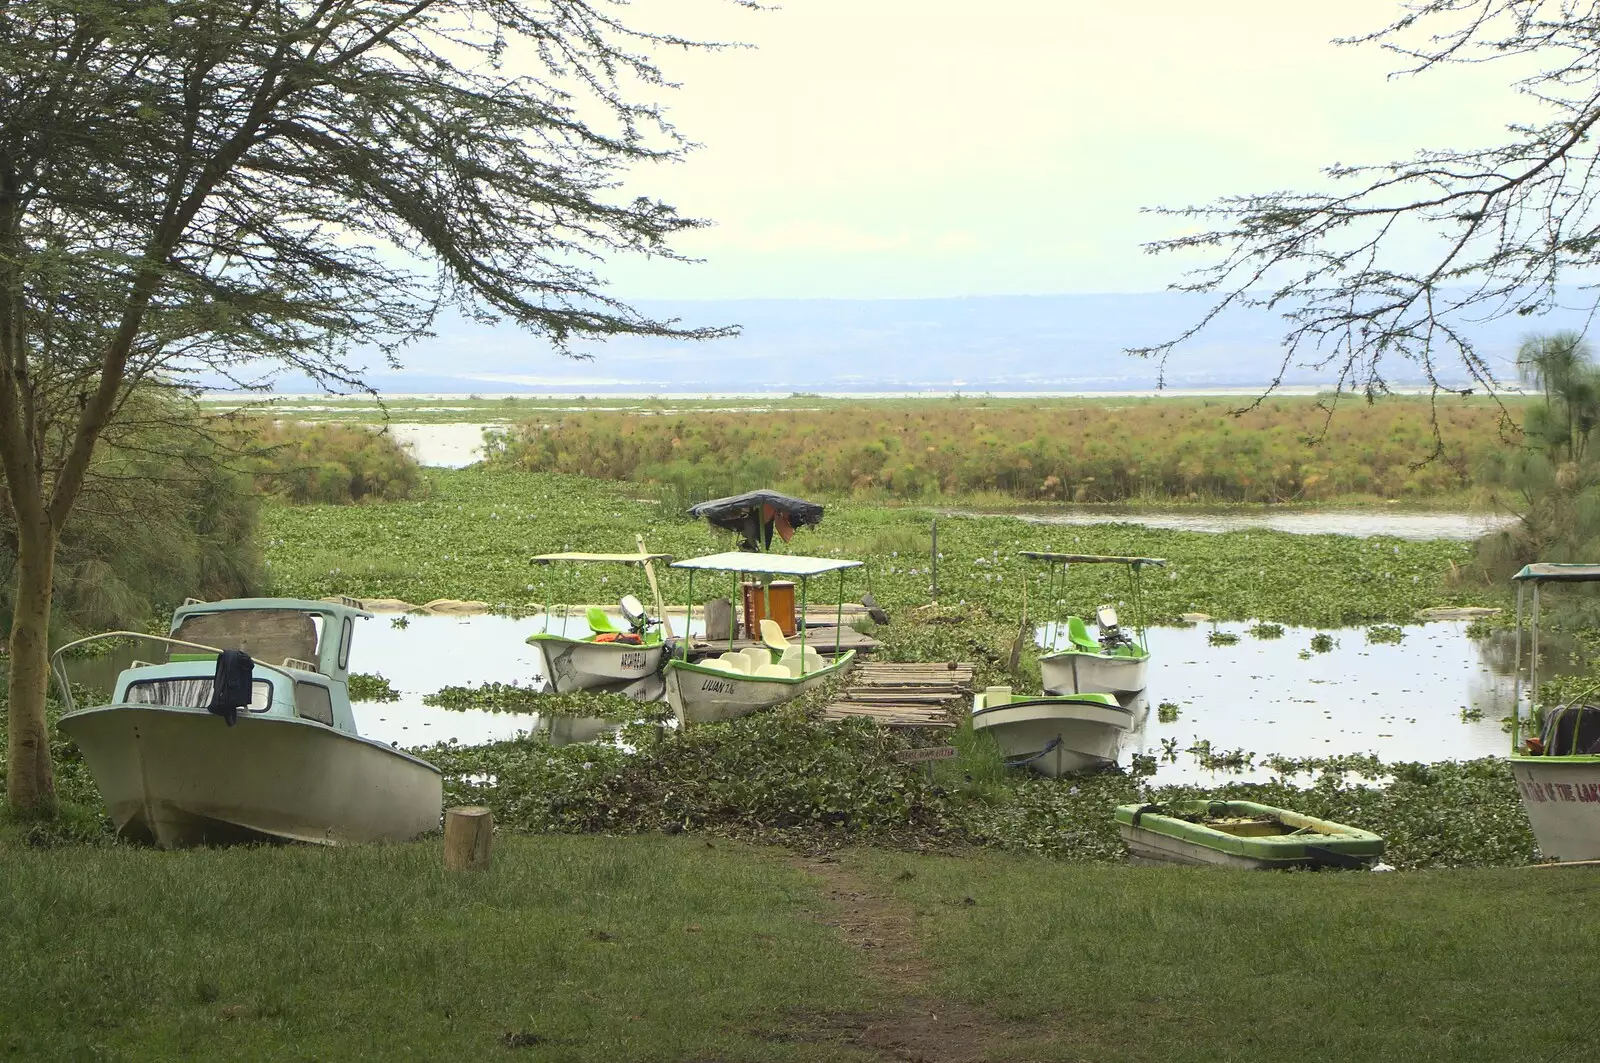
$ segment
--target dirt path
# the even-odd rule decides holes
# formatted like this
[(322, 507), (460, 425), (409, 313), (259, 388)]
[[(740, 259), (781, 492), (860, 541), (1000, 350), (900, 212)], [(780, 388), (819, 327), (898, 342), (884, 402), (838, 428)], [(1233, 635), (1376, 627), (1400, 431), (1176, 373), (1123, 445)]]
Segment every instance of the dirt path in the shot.
[(804, 1015), (784, 1035), (796, 1040), (836, 1041), (876, 1053), (879, 1059), (920, 1063), (979, 1063), (988, 1058), (988, 1049), (1011, 1036), (1015, 1028), (958, 1002), (938, 997), (932, 988), (935, 972), (919, 953), (913, 913), (842, 866), (836, 856), (797, 857), (796, 866), (824, 882), (830, 909), (817, 914), (822, 923), (837, 927), (848, 944), (864, 952), (870, 974), (894, 1003), (888, 1013)]

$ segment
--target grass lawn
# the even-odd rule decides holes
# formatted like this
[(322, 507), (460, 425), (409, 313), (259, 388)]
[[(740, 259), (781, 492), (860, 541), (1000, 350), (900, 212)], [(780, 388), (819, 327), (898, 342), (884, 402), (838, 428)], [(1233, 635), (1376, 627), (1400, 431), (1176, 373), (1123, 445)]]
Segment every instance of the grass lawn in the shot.
[(28, 849), (0, 826), (0, 1060), (470, 1060), (508, 1058), (544, 1061), (860, 1059), (836, 1046), (771, 1043), (746, 1032), (773, 1025), (793, 1001), (828, 1010), (870, 1006), (856, 956), (828, 929), (801, 912), (817, 907), (818, 887), (776, 854), (703, 839), (500, 836), (489, 874), (446, 875), (438, 839), (402, 846), (328, 850), (292, 847), (166, 853), (125, 847)]
[(1360, 874), (1251, 874), (1068, 864), (988, 852), (962, 858), (861, 850), (846, 853), (840, 871), (911, 914), (932, 979), (916, 1005), (901, 986), (873, 982), (868, 960), (822, 921), (834, 914), (823, 885), (794, 867), (783, 852), (691, 837), (500, 836), (490, 873), (446, 875), (436, 839), (410, 845), (332, 850), (292, 847), (165, 853), (120, 846), (29, 848), (15, 827), (0, 830), (0, 1059), (478, 1060), (851, 1061), (895, 1058), (838, 1035), (828, 1016), (886, 1015), (958, 1002), (979, 1019), (982, 1049), (964, 1059), (1114, 1063), (1313, 1060), (1493, 1060), (1571, 1063), (1592, 1057), (1594, 984), (1600, 973), (1600, 876), (1578, 870)]
[(1578, 869), (1399, 873), (1279, 874), (1068, 864), (988, 853), (978, 858), (919, 857), (859, 851), (846, 864), (916, 911), (926, 954), (942, 974), (941, 991), (1016, 1023), (1016, 1036), (990, 1059), (1184, 1063), (1312, 1060), (1439, 1061), (1484, 1060), (1575, 1063), (1600, 1055), (1594, 1011), (1600, 956), (1600, 873)]

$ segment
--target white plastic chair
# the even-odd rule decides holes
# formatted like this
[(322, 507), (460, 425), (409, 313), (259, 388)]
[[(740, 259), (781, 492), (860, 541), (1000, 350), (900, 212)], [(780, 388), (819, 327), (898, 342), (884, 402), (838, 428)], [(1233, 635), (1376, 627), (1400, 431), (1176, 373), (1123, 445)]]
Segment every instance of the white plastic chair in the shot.
[(769, 649), (780, 653), (790, 648), (791, 644), (776, 621), (769, 618), (762, 618), (760, 622), (761, 641)]
[(772, 663), (772, 657), (770, 651), (762, 647), (746, 647), (739, 652), (746, 656), (750, 663), (749, 671), (754, 673), (755, 669), (763, 665), (768, 665)]
[(752, 674), (758, 677), (789, 678), (793, 678), (793, 674), (789, 668), (776, 664), (765, 664), (758, 667)]
[(738, 652), (728, 651), (720, 655), (718, 660), (728, 665), (734, 670), (748, 674), (751, 670), (751, 664), (749, 658)]

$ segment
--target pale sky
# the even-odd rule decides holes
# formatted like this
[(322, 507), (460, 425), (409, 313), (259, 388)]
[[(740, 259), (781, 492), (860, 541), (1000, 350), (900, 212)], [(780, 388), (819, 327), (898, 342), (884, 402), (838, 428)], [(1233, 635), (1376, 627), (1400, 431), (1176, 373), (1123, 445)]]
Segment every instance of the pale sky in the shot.
[(684, 87), (664, 95), (678, 128), (703, 145), (686, 164), (638, 172), (634, 187), (718, 224), (680, 240), (679, 249), (707, 261), (691, 266), (613, 260), (603, 272), (627, 298), (886, 297), (1152, 291), (1176, 279), (1180, 262), (1143, 254), (1140, 241), (1177, 233), (1177, 220), (1140, 215), (1139, 207), (1202, 202), (1220, 194), (1311, 186), (1324, 164), (1397, 158), (1420, 146), (1461, 147), (1496, 141), (1521, 110), (1495, 67), (1387, 81), (1399, 60), (1373, 47), (1337, 47), (1331, 39), (1377, 28), (1400, 10), (1395, 0), (1142, 0), (1138, 4), (1055, 0), (786, 0), (783, 9), (754, 13), (717, 0), (654, 0), (626, 10), (687, 34), (749, 42), (754, 50), (663, 55), (664, 70)]

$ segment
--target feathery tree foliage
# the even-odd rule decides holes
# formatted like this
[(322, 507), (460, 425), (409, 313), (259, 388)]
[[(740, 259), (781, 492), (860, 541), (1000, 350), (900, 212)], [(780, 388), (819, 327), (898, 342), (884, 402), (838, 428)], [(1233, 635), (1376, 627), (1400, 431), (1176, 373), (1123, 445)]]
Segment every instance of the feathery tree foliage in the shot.
[(594, 268), (614, 252), (670, 255), (671, 236), (700, 223), (655, 200), (618, 193), (627, 166), (679, 158), (688, 147), (651, 100), (666, 84), (650, 53), (695, 42), (630, 29), (617, 20), (617, 0), (16, 0), (0, 7), (0, 460), (16, 542), (16, 585), (10, 643), (7, 800), (14, 811), (48, 811), (55, 804), (44, 712), (48, 632), (58, 546), (96, 460), (97, 446), (147, 380), (181, 383), (220, 376), (250, 385), (280, 366), (332, 385), (359, 385), (358, 341), (391, 357), (444, 306), (512, 321), (564, 345), (574, 337), (618, 334), (717, 335), (648, 319), (604, 294)]
[(1531, 561), (1591, 561), (1600, 554), (1600, 456), (1589, 446), (1600, 423), (1600, 367), (1595, 364), (1592, 348), (1575, 332), (1529, 337), (1518, 350), (1517, 367), (1523, 382), (1543, 393), (1544, 403), (1527, 405), (1522, 425), (1524, 446), (1494, 451), (1481, 475), (1499, 497), (1497, 501), (1520, 514), (1521, 520), (1508, 530), (1493, 533), (1480, 542), (1479, 555), (1486, 576), (1498, 582)]
[(1133, 352), (1162, 359), (1230, 306), (1265, 307), (1287, 317), (1283, 369), (1300, 362), (1329, 372), (1340, 389), (1382, 394), (1394, 364), (1409, 361), (1436, 392), (1450, 389), (1440, 374), (1458, 366), (1475, 387), (1497, 390), (1501, 384), (1465, 328), (1470, 322), (1507, 315), (1536, 315), (1556, 307), (1558, 278), (1587, 279), (1587, 271), (1600, 264), (1600, 142), (1593, 133), (1600, 120), (1600, 3), (1595, 0), (1410, 0), (1392, 25), (1343, 43), (1373, 43), (1399, 55), (1408, 75), (1459, 64), (1512, 64), (1512, 89), (1528, 99), (1529, 121), (1511, 127), (1502, 144), (1459, 150), (1420, 150), (1410, 158), (1377, 165), (1336, 165), (1328, 168), (1329, 190), (1229, 196), (1209, 205), (1168, 210), (1201, 230), (1150, 245), (1151, 251), (1200, 250), (1216, 255), (1213, 263), (1192, 273), (1178, 288), (1215, 295), (1212, 311), (1170, 343)]
[[(132, 628), (194, 596), (211, 599), (252, 594), (263, 584), (262, 558), (254, 534), (260, 498), (249, 469), (261, 445), (223, 430), (183, 396), (147, 386), (134, 396), (102, 437), (72, 518), (63, 531), (54, 564), (51, 630), (59, 640), (109, 628)], [(13, 613), (18, 533), (8, 514), (0, 511), (0, 621)]]

